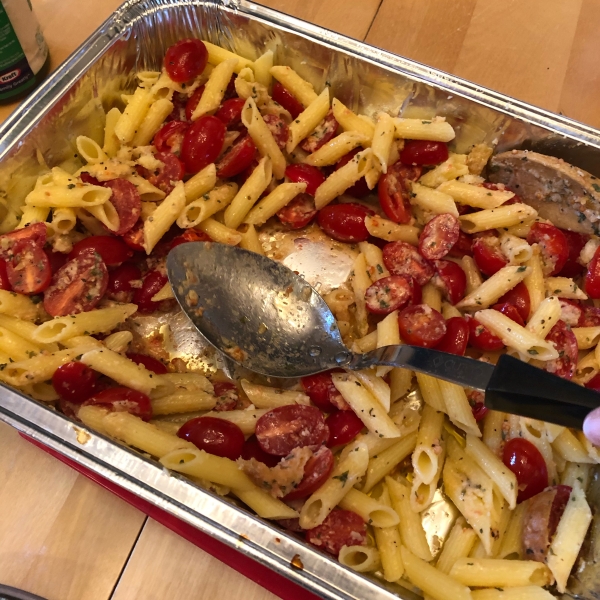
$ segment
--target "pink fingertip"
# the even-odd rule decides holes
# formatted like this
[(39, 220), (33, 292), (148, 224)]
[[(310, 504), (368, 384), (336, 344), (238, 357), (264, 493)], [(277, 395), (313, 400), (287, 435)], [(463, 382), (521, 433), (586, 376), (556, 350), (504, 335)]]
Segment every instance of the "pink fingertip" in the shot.
[(584, 435), (595, 445), (600, 446), (600, 407), (590, 412), (587, 416), (584, 421), (583, 428)]

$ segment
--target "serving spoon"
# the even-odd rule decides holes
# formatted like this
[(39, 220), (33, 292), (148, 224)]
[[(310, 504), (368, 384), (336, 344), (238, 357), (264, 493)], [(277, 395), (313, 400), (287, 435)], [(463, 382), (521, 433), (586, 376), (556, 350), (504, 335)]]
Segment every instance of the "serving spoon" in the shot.
[(408, 368), (466, 387), (485, 392), (485, 405), (489, 408), (580, 429), (587, 414), (600, 405), (600, 394), (546, 372), (505, 354), (494, 365), (473, 359), (410, 345), (387, 346), (362, 354), (353, 353), (344, 345), (334, 317), (324, 300), (302, 277), (282, 264), (263, 256), (237, 247), (211, 242), (195, 242), (180, 245), (172, 250), (167, 259), (168, 277), (179, 304), (198, 330), (213, 346), (239, 365), (262, 375), (280, 378), (297, 378), (340, 367), (352, 370), (363, 369), (381, 365)]

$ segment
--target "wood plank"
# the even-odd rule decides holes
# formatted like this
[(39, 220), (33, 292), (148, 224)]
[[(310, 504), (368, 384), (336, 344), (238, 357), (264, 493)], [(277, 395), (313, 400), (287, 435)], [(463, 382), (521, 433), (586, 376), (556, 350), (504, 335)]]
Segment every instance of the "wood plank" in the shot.
[(140, 599), (149, 600), (163, 600), (167, 598), (242, 598), (246, 600), (275, 600), (275, 596), (169, 530), (152, 519), (149, 518), (111, 600), (122, 600)]
[(553, 111), (557, 110), (568, 63), (568, 56), (574, 38), (581, 7), (581, 0), (530, 0), (526, 3), (519, 0), (508, 0), (501, 2), (494, 0), (478, 0), (454, 70), (457, 75), (504, 93)]
[(446, 0), (388, 0), (383, 2), (365, 41), (368, 43), (448, 72), (454, 72), (455, 65), (461, 49), (477, 0), (456, 0), (449, 6)]
[(50, 600), (107, 600), (145, 520), (144, 514), (24, 440), (10, 426), (0, 423), (0, 555), (0, 582), (36, 593)]
[(349, 4), (346, 0), (260, 0), (259, 3), (282, 12), (354, 38), (363, 40), (366, 35), (382, 0), (363, 0)]
[(600, 95), (600, 71), (598, 67), (598, 54), (599, 50), (598, 35), (598, 29), (600, 22), (600, 3), (596, 0), (583, 0), (578, 22), (568, 62), (566, 75), (558, 108), (565, 115), (584, 122), (595, 127), (600, 127), (600, 103), (598, 99)]

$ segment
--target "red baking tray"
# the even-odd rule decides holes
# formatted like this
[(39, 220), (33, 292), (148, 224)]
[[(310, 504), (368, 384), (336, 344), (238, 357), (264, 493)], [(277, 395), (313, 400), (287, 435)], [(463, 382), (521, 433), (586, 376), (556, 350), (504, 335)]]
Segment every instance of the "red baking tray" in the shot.
[(107, 479), (82, 466), (52, 449), (24, 434), (20, 433), (23, 438), (108, 490), (166, 527), (234, 569), (243, 575), (284, 600), (321, 600), (319, 597), (270, 569), (193, 527)]

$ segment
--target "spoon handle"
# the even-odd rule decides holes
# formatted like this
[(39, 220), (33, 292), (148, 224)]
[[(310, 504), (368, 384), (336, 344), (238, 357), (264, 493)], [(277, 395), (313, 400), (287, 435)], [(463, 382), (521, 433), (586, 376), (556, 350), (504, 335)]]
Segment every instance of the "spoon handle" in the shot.
[(365, 354), (353, 356), (347, 367), (353, 369), (361, 369), (381, 365), (407, 368), (466, 387), (485, 391), (485, 406), (491, 409), (549, 422), (573, 428), (582, 429), (584, 419), (589, 412), (600, 405), (600, 395), (596, 392), (535, 367), (508, 355), (502, 355), (495, 366), (491, 364), (465, 357), (457, 356), (429, 349), (404, 345), (380, 348)]

